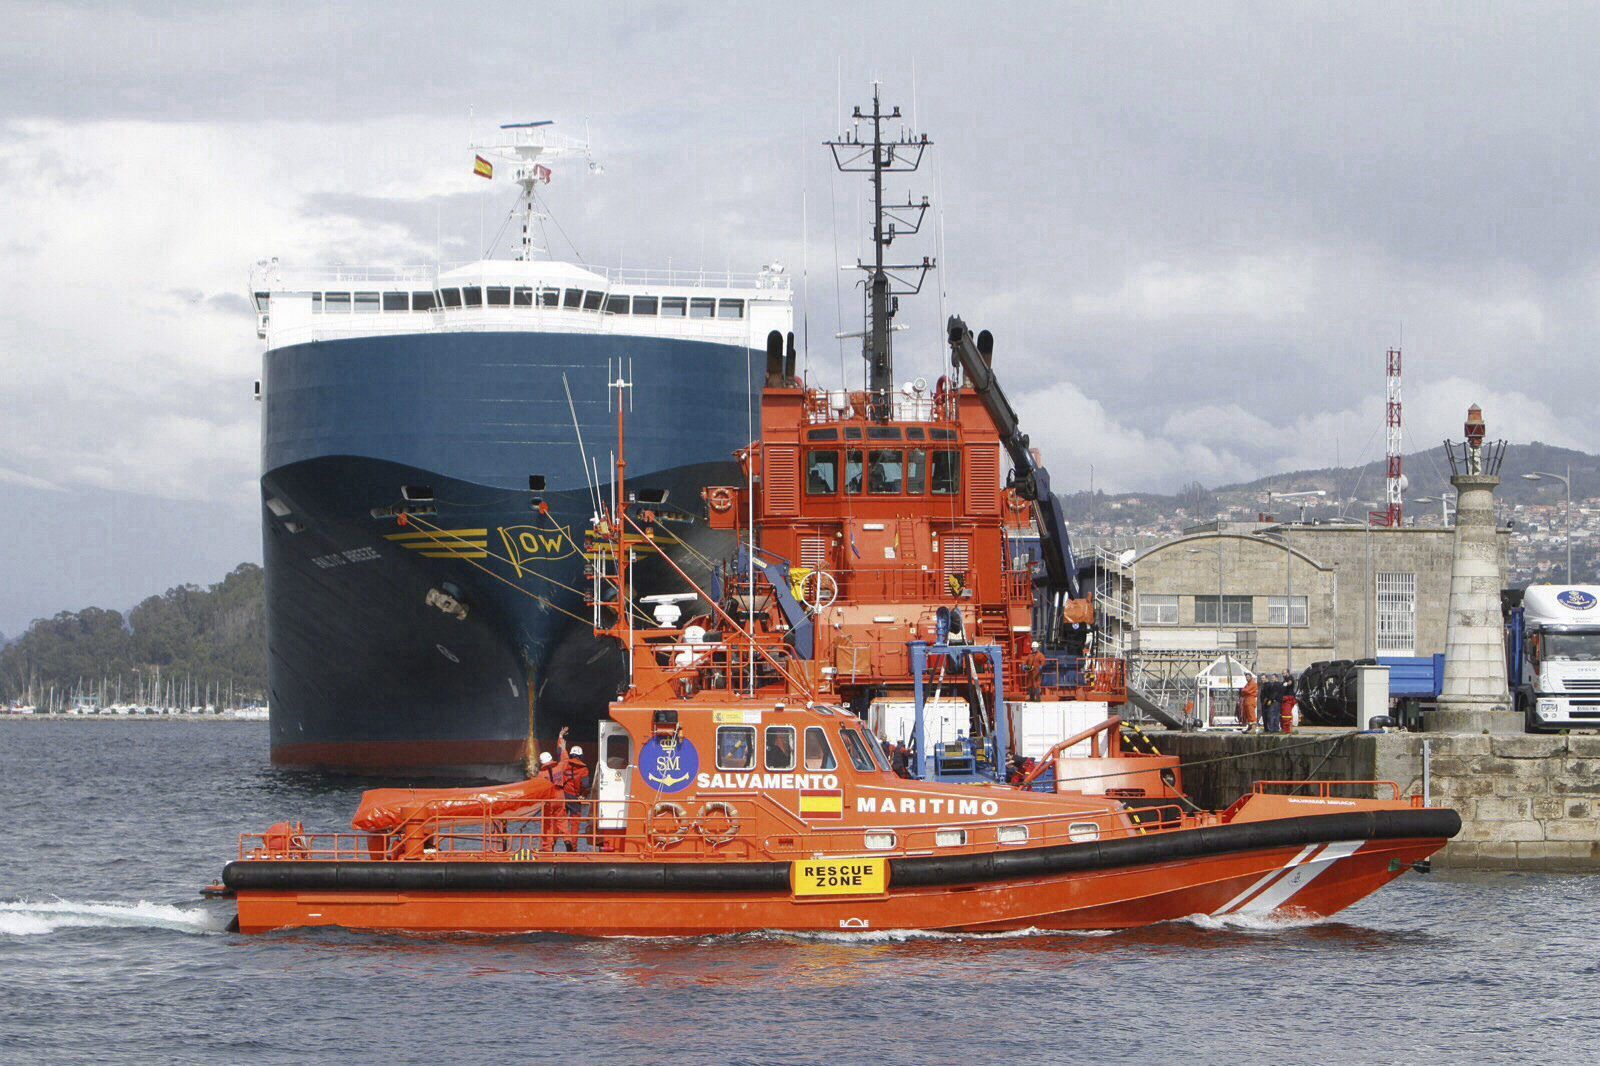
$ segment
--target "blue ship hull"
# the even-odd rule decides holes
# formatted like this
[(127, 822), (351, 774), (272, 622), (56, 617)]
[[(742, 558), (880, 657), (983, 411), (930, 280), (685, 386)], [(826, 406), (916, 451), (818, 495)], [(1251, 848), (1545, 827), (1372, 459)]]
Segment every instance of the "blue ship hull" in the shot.
[[(551, 745), (562, 724), (586, 737), (622, 681), (622, 654), (590, 633), (581, 545), (593, 508), (562, 375), (570, 387), (584, 444), (608, 491), (617, 424), (604, 384), (621, 369), (636, 386), (627, 429), (628, 487), (665, 489), (684, 520), (664, 526), (688, 545), (677, 550), (690, 573), (730, 546), (703, 523), (699, 488), (739, 478), (731, 454), (750, 440), (751, 374), (759, 355), (742, 347), (673, 339), (546, 333), (499, 332), (407, 335), (340, 340), (273, 349), (266, 354), (262, 493), (266, 572), (272, 755), (274, 764), (349, 772), (505, 778), (520, 775), (530, 753)], [(434, 498), (404, 526), (393, 515), (404, 486), (430, 489)], [(658, 562), (638, 575), (640, 589), (681, 587)], [(528, 478), (544, 475), (546, 514), (536, 510)], [(440, 608), (440, 592), (466, 607), (465, 617)]]

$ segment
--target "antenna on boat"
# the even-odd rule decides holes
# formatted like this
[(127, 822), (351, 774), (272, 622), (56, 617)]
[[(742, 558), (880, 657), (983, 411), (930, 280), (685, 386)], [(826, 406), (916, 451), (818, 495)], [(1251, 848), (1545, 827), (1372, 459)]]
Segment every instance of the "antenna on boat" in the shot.
[[(894, 382), (891, 340), (892, 320), (898, 309), (898, 296), (919, 293), (927, 274), (937, 266), (936, 261), (925, 255), (919, 263), (885, 263), (885, 252), (897, 237), (918, 234), (931, 203), (927, 195), (916, 201), (908, 194), (904, 203), (885, 203), (884, 175), (916, 172), (931, 142), (925, 134), (908, 133), (904, 128), (892, 140), (885, 137), (884, 123), (902, 119), (898, 105), (885, 114), (880, 101), (880, 84), (874, 80), (871, 113), (864, 115), (860, 106), (854, 107), (852, 131), (824, 144), (831, 149), (837, 170), (847, 173), (870, 173), (873, 199), (872, 232), (874, 251), (872, 264), (857, 261), (855, 268), (867, 274), (866, 288), (867, 318), (863, 347), (872, 414), (878, 422), (889, 419)], [(860, 126), (870, 123), (870, 138), (864, 137)]]
[[(538, 187), (552, 182), (553, 171), (546, 161), (565, 155), (582, 154), (591, 173), (603, 173), (603, 167), (595, 161), (591, 152), (586, 129), (584, 139), (580, 141), (564, 138), (554, 132), (552, 119), (505, 124), (499, 127), (499, 134), (489, 140), (472, 142), (470, 147), (508, 163), (511, 168), (511, 179), (521, 187), (512, 217), (520, 216), (523, 222), (518, 260), (529, 261), (546, 250), (535, 236), (534, 229), (537, 223), (542, 235), (543, 223), (550, 217), (539, 202)], [(474, 172), (491, 180), (495, 177), (492, 160), (480, 158)]]

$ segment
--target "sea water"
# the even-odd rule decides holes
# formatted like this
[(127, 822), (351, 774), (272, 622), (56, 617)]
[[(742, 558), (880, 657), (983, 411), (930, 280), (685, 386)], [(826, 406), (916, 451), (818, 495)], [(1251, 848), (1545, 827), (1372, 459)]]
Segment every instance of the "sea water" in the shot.
[(1594, 1061), (1600, 1054), (1600, 880), (1532, 875), (1410, 875), (1330, 922), (1195, 919), (1127, 933), (978, 936), (888, 933), (592, 940), (552, 936), (428, 938), (315, 930), (246, 937), (226, 932), (231, 906), (195, 895), (236, 851), (236, 834), (291, 817), (326, 830), (345, 827), (363, 783), (268, 768), (266, 725), (246, 722), (0, 722), (0, 1063), (128, 1060), (220, 1063), (529, 1061), (722, 1063), (1259, 1062)]

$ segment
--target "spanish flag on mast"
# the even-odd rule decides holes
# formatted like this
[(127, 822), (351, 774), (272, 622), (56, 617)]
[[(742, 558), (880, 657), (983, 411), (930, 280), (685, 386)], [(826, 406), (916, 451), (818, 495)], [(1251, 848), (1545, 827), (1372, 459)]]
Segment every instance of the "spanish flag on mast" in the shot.
[(493, 179), (493, 164), (489, 161), (480, 155), (475, 157), (474, 168), (475, 174), (484, 178), (489, 179)]

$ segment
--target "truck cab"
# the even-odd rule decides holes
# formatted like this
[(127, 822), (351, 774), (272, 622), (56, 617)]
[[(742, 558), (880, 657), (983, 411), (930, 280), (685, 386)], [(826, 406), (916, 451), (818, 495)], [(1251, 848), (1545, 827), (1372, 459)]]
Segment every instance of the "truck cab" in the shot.
[(1523, 715), (1529, 732), (1573, 728), (1600, 728), (1600, 585), (1530, 585), (1524, 592), (1522, 604), (1509, 613), (1507, 646), (1510, 679), (1516, 705)]

